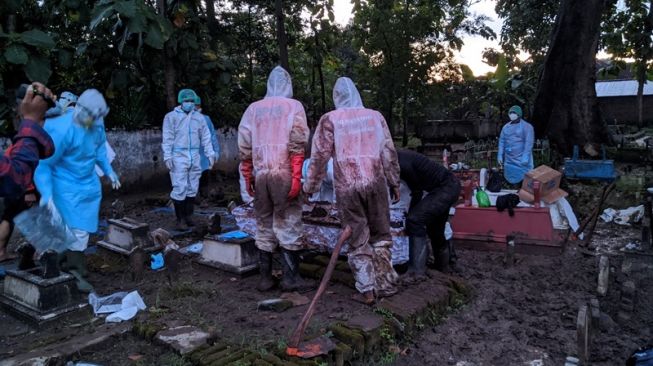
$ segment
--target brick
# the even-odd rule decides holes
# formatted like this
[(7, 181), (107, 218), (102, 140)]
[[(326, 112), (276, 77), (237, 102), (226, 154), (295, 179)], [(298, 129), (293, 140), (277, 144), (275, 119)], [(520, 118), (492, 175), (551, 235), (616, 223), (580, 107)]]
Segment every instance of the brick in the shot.
[(300, 263), (299, 269), (302, 276), (312, 278), (317, 278), (319, 277), (318, 273), (322, 267), (318, 265), (314, 264), (304, 263)]
[(181, 354), (187, 354), (199, 347), (206, 344), (207, 340), (210, 336), (210, 334), (194, 326), (182, 326), (167, 329), (157, 333), (156, 338), (159, 341), (169, 346)]
[(267, 354), (261, 355), (261, 359), (275, 366), (282, 366), (286, 363), (283, 363), (285, 362), (275, 355), (269, 353)]
[(258, 360), (254, 360), (252, 364), (255, 366), (272, 366), (274, 365), (262, 359), (256, 359)]
[(355, 288), (355, 280), (352, 274), (350, 273), (335, 270), (332, 275), (331, 280), (345, 285), (351, 288)]
[(336, 366), (343, 366), (347, 362), (351, 361), (353, 357), (353, 352), (352, 348), (348, 345), (344, 343), (336, 343), (336, 349), (334, 353), (335, 357), (335, 362)]
[(334, 335), (336, 339), (351, 346), (354, 352), (358, 355), (362, 355), (365, 350), (365, 340), (363, 335), (359, 332), (350, 329), (343, 326), (339, 324), (331, 324), (328, 328)]
[(214, 353), (205, 357), (204, 358), (199, 360), (199, 364), (202, 366), (207, 366), (216, 361), (226, 357), (230, 354), (236, 352), (237, 348), (234, 346), (228, 346), (222, 350)]
[(351, 273), (351, 269), (347, 261), (338, 261), (335, 268), (336, 270), (344, 272)]
[(245, 357), (249, 354), (249, 352), (241, 349), (242, 350), (237, 350), (232, 353), (229, 354), (222, 358), (212, 362), (209, 366), (224, 366), (228, 365), (228, 364), (241, 359)]
[(321, 266), (327, 266), (330, 260), (330, 257), (322, 255), (318, 255), (313, 258), (312, 262)]
[(384, 320), (381, 316), (374, 314), (362, 314), (354, 317), (347, 322), (346, 326), (351, 329), (357, 329), (361, 330), (365, 339), (365, 352), (369, 354), (375, 352), (380, 346), (382, 342), (381, 331), (384, 324)]

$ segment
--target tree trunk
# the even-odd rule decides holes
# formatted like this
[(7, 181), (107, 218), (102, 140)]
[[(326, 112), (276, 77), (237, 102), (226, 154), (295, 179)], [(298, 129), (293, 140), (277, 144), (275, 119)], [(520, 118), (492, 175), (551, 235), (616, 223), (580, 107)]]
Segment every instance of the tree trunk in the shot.
[(248, 28), (247, 26), (248, 32), (248, 70), (249, 90), (250, 98), (254, 98), (254, 51), (252, 45), (252, 5), (248, 3)]
[(279, 62), (281, 66), (285, 69), (290, 72), (288, 57), (287, 40), (287, 36), (285, 30), (283, 4), (282, 0), (275, 0), (275, 11), (277, 30), (277, 38), (279, 50)]
[(606, 128), (599, 115), (595, 89), (595, 65), (601, 18), (605, 5), (605, 0), (562, 0), (553, 31), (551, 44), (547, 54), (536, 94), (532, 118), (537, 136), (547, 136), (560, 154), (569, 156), (575, 144), (582, 148), (589, 143), (603, 143), (609, 140)]
[(218, 32), (217, 22), (215, 10), (215, 0), (206, 0), (205, 2), (206, 6), (207, 22), (208, 29), (210, 34), (212, 38), (215, 38)]
[[(172, 109), (176, 106), (175, 79), (176, 72), (175, 71), (174, 65), (168, 53), (167, 46), (168, 41), (165, 43), (162, 54), (164, 61), (164, 81), (166, 97), (166, 105), (168, 109)], [(166, 6), (165, 8), (166, 0), (157, 0), (157, 8), (160, 16), (166, 19)]]
[(404, 88), (402, 102), (402, 116), (403, 120), (402, 143), (402, 147), (406, 147), (408, 143), (408, 107), (407, 109), (408, 103), (408, 87), (407, 84)]
[(653, 0), (650, 0), (649, 5), (649, 12), (645, 23), (644, 32), (644, 39), (648, 40), (645, 49), (645, 54), (642, 60), (638, 60), (637, 76), (638, 84), (637, 98), (638, 118), (638, 127), (644, 127), (643, 116), (643, 93), (644, 85), (647, 81), (647, 75), (648, 63), (653, 57), (653, 45), (651, 42), (651, 37), (653, 34)]

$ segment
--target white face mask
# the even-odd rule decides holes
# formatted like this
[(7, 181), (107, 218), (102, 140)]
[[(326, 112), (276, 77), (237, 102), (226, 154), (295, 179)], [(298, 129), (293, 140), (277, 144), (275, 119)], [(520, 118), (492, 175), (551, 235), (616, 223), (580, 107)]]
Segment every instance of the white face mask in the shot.
[(509, 113), (509, 117), (511, 121), (517, 121), (515, 120), (519, 119), (519, 115), (515, 113)]

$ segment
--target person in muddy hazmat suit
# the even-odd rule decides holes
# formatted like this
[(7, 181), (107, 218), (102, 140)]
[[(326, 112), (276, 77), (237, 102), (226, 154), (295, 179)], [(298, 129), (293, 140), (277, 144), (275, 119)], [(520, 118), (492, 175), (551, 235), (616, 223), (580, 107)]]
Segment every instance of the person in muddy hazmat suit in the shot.
[(340, 220), (343, 224), (351, 227), (352, 235), (349, 241), (348, 260), (356, 281), (356, 288), (360, 293), (352, 295), (352, 299), (371, 305), (375, 300), (375, 295), (381, 297), (394, 295), (397, 291), (396, 284), (398, 276), (391, 264), (391, 256), (392, 238), (390, 232), (390, 223), (388, 187), (395, 201), (399, 199), (400, 174), (395, 147), (385, 120), (379, 112), (364, 108), (359, 93), (351, 79), (342, 77), (337, 80), (333, 92), (333, 99), (337, 109), (324, 115), (320, 120), (313, 138), (310, 167), (304, 186), (304, 191), (309, 194), (319, 191), (326, 171), (325, 167), (330, 158), (333, 158), (334, 176), (334, 183)]
[(529, 171), (533, 169), (534, 165), (532, 151), (534, 140), (534, 130), (532, 125), (526, 121), (522, 119), (523, 114), (521, 107), (514, 105), (509, 110), (509, 116), (510, 120), (502, 129), (500, 135), (497, 159), (499, 164), (504, 166), (504, 177), (510, 184), (517, 185), (523, 180), (525, 174)]
[(401, 171), (400, 176), (410, 189), (411, 195), (410, 205), (406, 219), (406, 232), (409, 236), (409, 257), (408, 270), (403, 279), (403, 283), (411, 283), (424, 280), (426, 273), (426, 265), (428, 253), (427, 240), (430, 239), (435, 262), (436, 269), (440, 271), (446, 271), (449, 263), (450, 255), (448, 245), (444, 232), (451, 206), (457, 202), (461, 189), (459, 180), (448, 169), (419, 153), (407, 150), (398, 150), (398, 158)]
[(194, 212), (195, 198), (198, 192), (200, 176), (202, 172), (200, 150), (203, 151), (208, 160), (208, 166), (212, 166), (215, 160), (215, 154), (211, 140), (211, 135), (204, 116), (199, 112), (195, 110), (195, 103), (198, 97), (192, 89), (182, 89), (177, 96), (179, 105), (166, 115), (163, 122), (162, 141), (163, 159), (169, 171), (172, 184), (172, 191), (170, 196), (174, 206), (178, 229), (183, 229), (182, 222), (189, 226), (195, 226), (191, 218)]
[[(301, 170), (309, 134), (304, 108), (300, 102), (292, 98), (293, 94), (291, 78), (287, 71), (278, 65), (271, 71), (267, 83), (267, 93), (263, 100), (252, 103), (243, 114), (238, 130), (238, 144), (241, 163), (240, 167), (248, 192), (254, 199), (254, 206), (257, 223), (256, 245), (259, 249), (259, 262), (261, 278), (257, 288), (261, 291), (269, 290), (275, 285), (272, 276), (272, 266), (273, 252), (280, 246), (283, 268), (283, 275), (280, 288), (287, 291), (313, 287), (312, 283), (301, 278), (299, 271), (299, 251), (302, 247), (302, 203), (299, 197), (301, 190)], [(252, 171), (256, 171), (255, 178)]]
[(41, 195), (40, 206), (47, 206), (51, 200), (65, 223), (73, 232), (77, 240), (69, 245), (68, 250), (61, 254), (59, 263), (62, 270), (67, 271), (75, 276), (80, 291), (91, 292), (93, 287), (85, 280), (86, 270), (84, 251), (87, 247), (90, 233), (97, 232), (100, 206), (102, 195), (100, 180), (95, 171), (96, 162), (110, 180), (114, 189), (120, 189), (120, 181), (107, 159), (105, 144), (106, 140), (103, 119), (108, 113), (109, 109), (101, 93), (94, 89), (88, 89), (80, 96), (72, 113), (66, 113), (54, 118), (46, 120), (44, 128), (53, 139), (55, 146), (54, 156), (41, 161), (36, 171), (34, 180)]

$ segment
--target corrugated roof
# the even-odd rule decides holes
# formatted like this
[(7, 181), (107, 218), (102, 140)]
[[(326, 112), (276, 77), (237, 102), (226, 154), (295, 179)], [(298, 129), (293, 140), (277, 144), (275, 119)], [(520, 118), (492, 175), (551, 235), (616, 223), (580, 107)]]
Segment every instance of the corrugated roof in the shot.
[[(608, 97), (631, 96), (637, 96), (638, 83), (637, 80), (607, 80), (605, 81), (598, 81), (595, 85), (597, 97)], [(653, 81), (648, 81), (644, 86), (644, 95), (653, 95)]]

